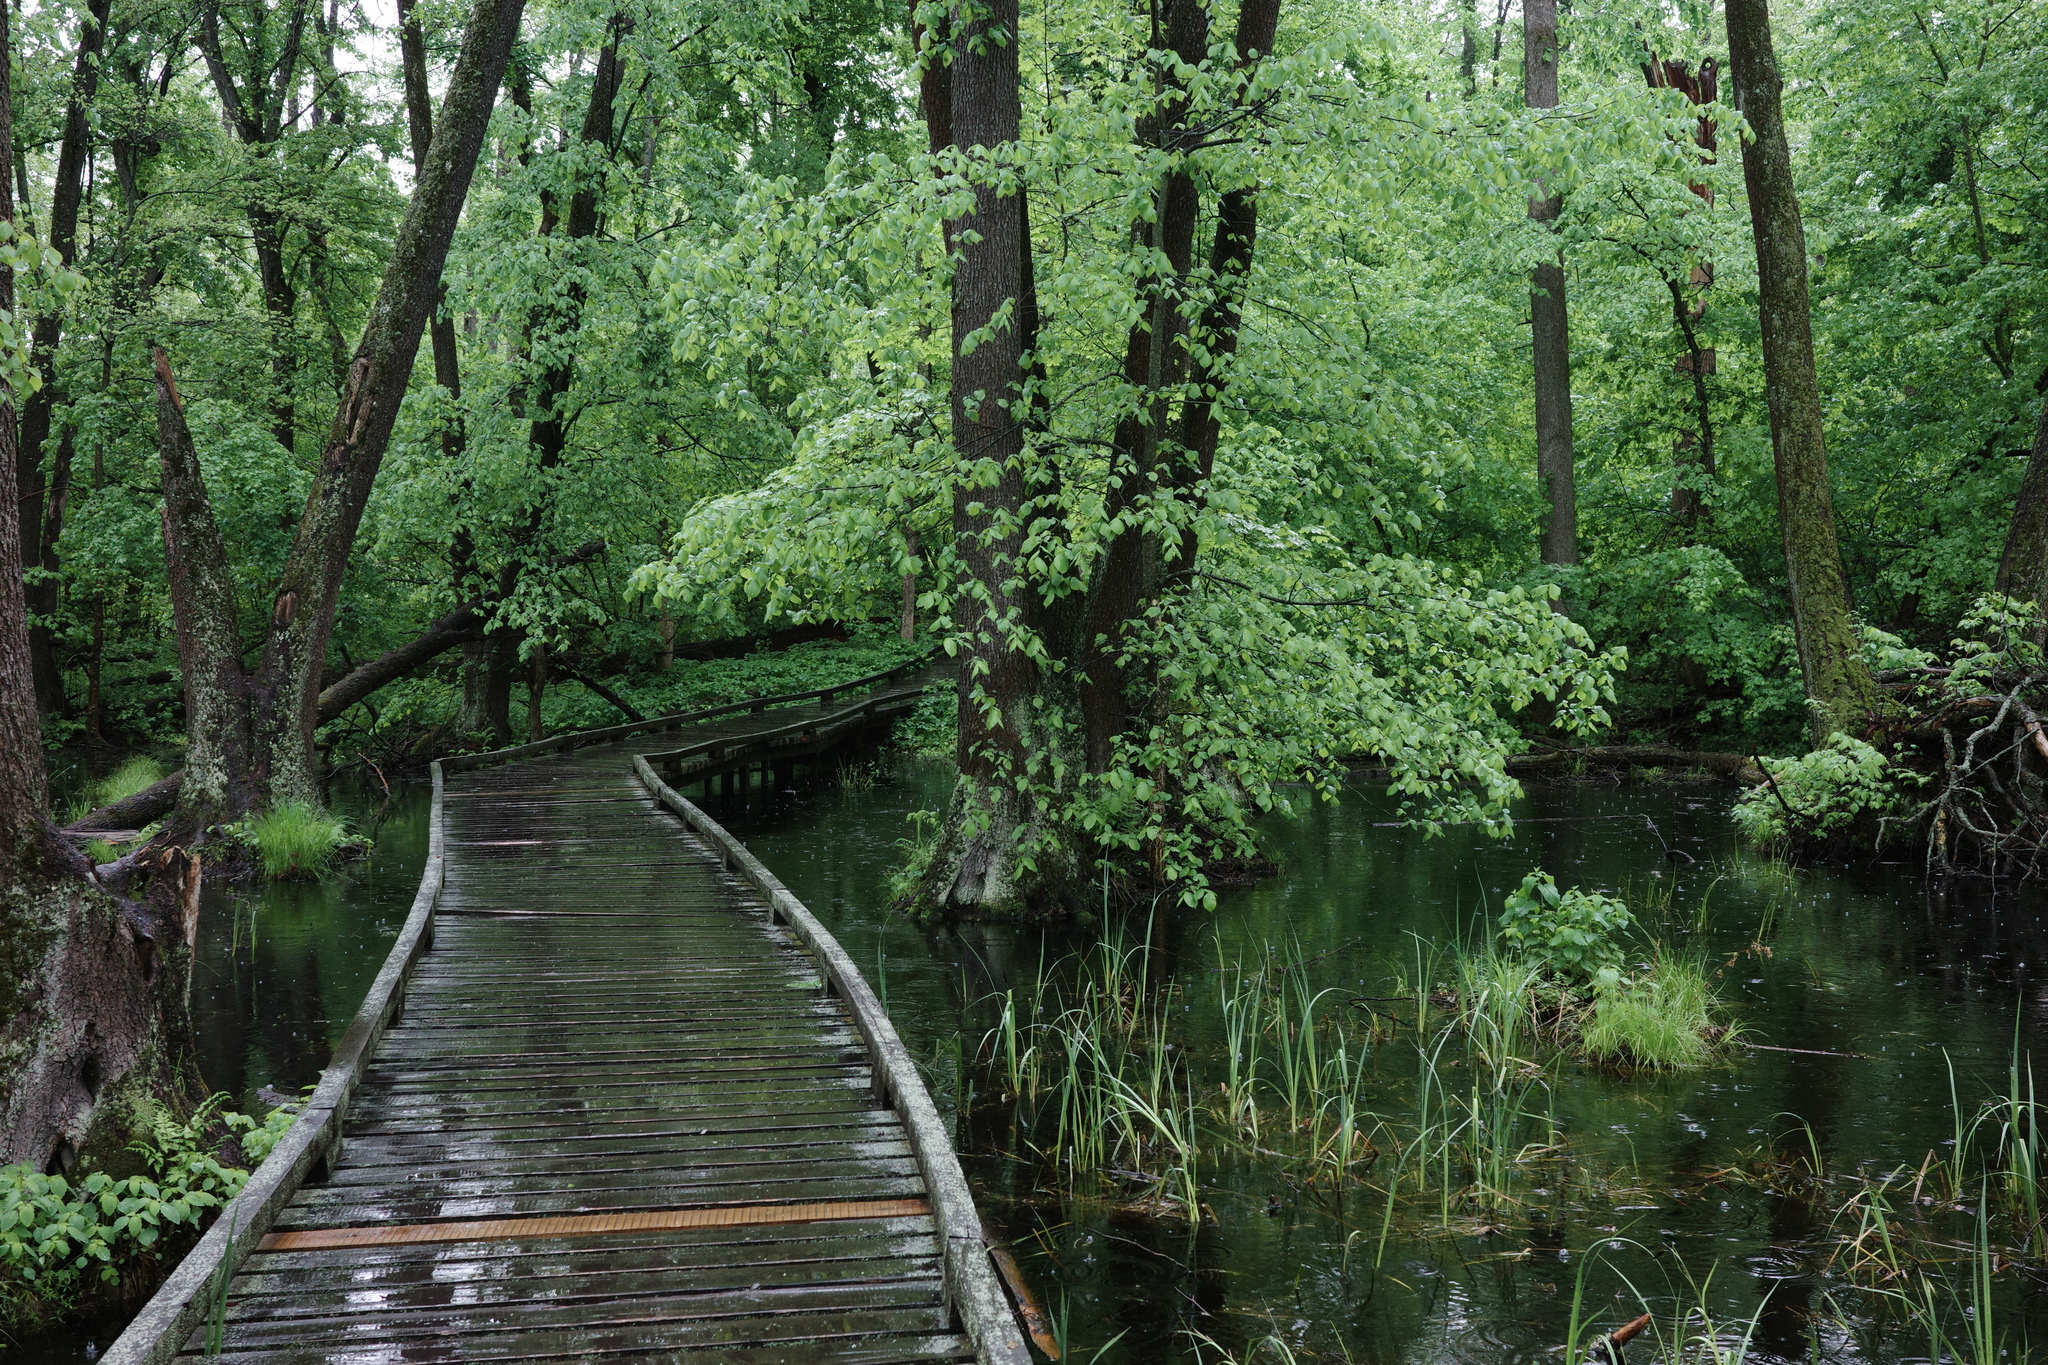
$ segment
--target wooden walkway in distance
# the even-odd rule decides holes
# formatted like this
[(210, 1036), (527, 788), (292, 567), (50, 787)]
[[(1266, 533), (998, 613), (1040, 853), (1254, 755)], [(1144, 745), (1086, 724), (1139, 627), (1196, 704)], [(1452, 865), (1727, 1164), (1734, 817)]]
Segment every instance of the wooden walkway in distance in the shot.
[[(707, 735), (649, 735), (447, 775), (437, 794), (440, 876), (429, 933), (396, 1006), (337, 1103), (332, 1136), (310, 1179), (278, 1194), (259, 1239), (213, 1274), (204, 1321), (136, 1359), (223, 1357), (265, 1365), (638, 1359), (689, 1363), (1027, 1361), (978, 1232), (962, 1250), (964, 1180), (914, 1070), (843, 953), (771, 876), (633, 757)], [(719, 734), (791, 727), (794, 708), (722, 723)], [(858, 708), (817, 708), (820, 724)]]

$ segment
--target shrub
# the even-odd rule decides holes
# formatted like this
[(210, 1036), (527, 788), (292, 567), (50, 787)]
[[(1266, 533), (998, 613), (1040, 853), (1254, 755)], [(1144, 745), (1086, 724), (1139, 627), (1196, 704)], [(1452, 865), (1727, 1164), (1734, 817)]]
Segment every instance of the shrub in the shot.
[(235, 1113), (216, 1114), (218, 1095), (183, 1123), (161, 1115), (151, 1122), (149, 1135), (131, 1149), (142, 1156), (151, 1174), (117, 1178), (97, 1171), (76, 1180), (40, 1173), (27, 1164), (0, 1167), (0, 1326), (24, 1325), (62, 1315), (91, 1280), (116, 1283), (128, 1265), (156, 1254), (160, 1240), (184, 1230), (196, 1234), (204, 1218), (240, 1193), (250, 1171), (224, 1162), (206, 1146), (206, 1133), (222, 1123), (237, 1137), (243, 1158), (253, 1166), (266, 1156), (296, 1116), (295, 1109), (278, 1108), (263, 1122)]
[(1911, 780), (1868, 743), (1836, 732), (1825, 747), (1796, 758), (1764, 761), (1770, 781), (1741, 794), (1731, 814), (1739, 833), (1751, 846), (1772, 847), (1803, 841), (1823, 841), (1847, 835), (1881, 817), (1901, 813), (1906, 803), (1904, 785)]
[(345, 822), (321, 809), (302, 803), (280, 803), (243, 826), (243, 837), (260, 853), (266, 874), (275, 879), (302, 879), (317, 876), (350, 839)]
[(1631, 979), (1610, 973), (1595, 983), (1593, 1015), (1580, 1028), (1584, 1052), (1595, 1059), (1655, 1068), (1679, 1069), (1699, 1066), (1708, 1060), (1711, 1040), (1722, 1035), (1711, 1017), (1717, 1001), (1701, 963), (1688, 958), (1660, 955), (1649, 974)]
[(1618, 937), (1633, 925), (1633, 918), (1621, 900), (1576, 888), (1561, 892), (1550, 873), (1533, 870), (1507, 899), (1497, 925), (1510, 950), (1537, 961), (1555, 974), (1591, 977), (1619, 965), (1625, 953)]

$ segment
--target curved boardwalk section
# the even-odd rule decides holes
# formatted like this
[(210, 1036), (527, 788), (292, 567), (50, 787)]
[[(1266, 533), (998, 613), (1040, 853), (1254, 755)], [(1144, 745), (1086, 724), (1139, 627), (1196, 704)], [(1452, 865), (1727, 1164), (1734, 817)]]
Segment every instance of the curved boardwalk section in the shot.
[[(732, 1362), (1024, 1361), (1028, 1358), (990, 1266), (955, 1159), (906, 1054), (837, 944), (738, 844), (634, 757), (651, 737), (448, 775), (436, 798), (440, 885), (428, 912), (431, 946), (393, 951), (401, 986), (349, 1078), (332, 1069), (300, 1127), (328, 1125), (297, 1162), (318, 1176), (224, 1216), (261, 1223), (211, 1232), (166, 1305), (154, 1304), (109, 1355), (132, 1361), (208, 1354), (269, 1362), (526, 1361), (643, 1358)], [(211, 1243), (213, 1272), (192, 1300)]]

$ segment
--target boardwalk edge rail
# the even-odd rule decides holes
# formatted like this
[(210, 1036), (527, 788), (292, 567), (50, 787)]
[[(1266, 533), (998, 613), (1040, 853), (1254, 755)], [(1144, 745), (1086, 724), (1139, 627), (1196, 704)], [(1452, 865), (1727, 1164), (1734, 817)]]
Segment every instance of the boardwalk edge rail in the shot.
[[(301, 1186), (337, 1159), (347, 1108), (377, 1043), (402, 1013), (406, 985), (419, 958), (432, 945), (434, 917), (445, 879), (444, 800), (446, 775), (745, 711), (755, 711), (896, 681), (931, 661), (928, 656), (845, 683), (571, 734), (480, 754), (449, 757), (433, 763), (428, 853), (416, 895), (397, 939), (306, 1103), (285, 1135), (101, 1358), (98, 1365), (169, 1365), (207, 1318), (219, 1279), (239, 1269)], [(634, 765), (652, 793), (719, 848), (726, 867), (740, 871), (768, 900), (774, 913), (812, 950), (867, 1041), (881, 1087), (903, 1120), (929, 1190), (944, 1250), (943, 1271), (948, 1297), (984, 1365), (1029, 1365), (1030, 1357), (993, 1270), (964, 1174), (916, 1067), (858, 969), (824, 927), (741, 843), (670, 788), (636, 755)]]
[(220, 1211), (213, 1224), (101, 1358), (101, 1365), (166, 1365), (179, 1354), (187, 1338), (207, 1320), (213, 1290), (220, 1276), (240, 1267), (302, 1184), (338, 1156), (343, 1119), (364, 1067), (384, 1033), (402, 1011), (405, 986), (419, 957), (431, 945), (434, 913), (442, 888), (445, 865), (443, 839), (444, 775), (439, 761), (431, 766), (433, 784), (427, 859), (415, 898), (394, 945), (303, 1108), (271, 1153), (258, 1165), (239, 1194)]
[(879, 1092), (884, 1095), (904, 1125), (929, 1194), (943, 1249), (943, 1274), (947, 1296), (980, 1360), (988, 1365), (1029, 1365), (1031, 1359), (991, 1260), (974, 1202), (948, 1132), (911, 1057), (865, 978), (829, 930), (737, 838), (661, 779), (644, 756), (634, 755), (634, 768), (649, 792), (719, 851), (724, 865), (766, 898), (774, 919), (791, 930), (818, 961), (828, 986), (849, 1011), (867, 1046)]

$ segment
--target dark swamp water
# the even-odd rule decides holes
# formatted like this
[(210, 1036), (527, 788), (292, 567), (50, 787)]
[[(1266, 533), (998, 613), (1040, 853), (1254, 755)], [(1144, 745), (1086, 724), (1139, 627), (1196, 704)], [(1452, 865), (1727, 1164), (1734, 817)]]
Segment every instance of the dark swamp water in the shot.
[[(1221, 1143), (1200, 1162), (1200, 1224), (1150, 1199), (1141, 1181), (1067, 1176), (1040, 1157), (993, 1074), (973, 1061), (1006, 990), (1020, 993), (1089, 937), (977, 926), (930, 935), (886, 911), (911, 812), (943, 807), (950, 771), (911, 759), (885, 759), (853, 781), (726, 799), (711, 806), (834, 931), (875, 983), (950, 1117), (992, 1230), (1009, 1239), (1075, 1360), (1272, 1359), (1477, 1363), (1561, 1360), (1573, 1320), (1607, 1329), (1652, 1309), (1668, 1342), (1689, 1305), (1713, 1317), (1723, 1358), (1773, 1362), (1929, 1360), (1926, 1332), (1842, 1275), (1830, 1211), (1857, 1175), (1919, 1166), (1954, 1140), (1951, 1075), (1966, 1112), (2006, 1087), (2008, 1067), (2048, 1026), (2048, 918), (2039, 895), (1926, 894), (1914, 866), (1790, 871), (1734, 847), (1724, 787), (1650, 781), (1562, 783), (1530, 790), (1509, 841), (1459, 827), (1432, 839), (1398, 828), (1370, 789), (1272, 821), (1266, 831), (1282, 873), (1226, 892), (1214, 914), (1161, 915), (1151, 926), (1150, 972), (1188, 1052), (1212, 1059), (1224, 1047), (1217, 965), (1282, 952), (1307, 960), (1312, 982), (1352, 997), (1396, 996), (1422, 945), (1466, 936), (1531, 866), (1628, 897), (1663, 936), (1720, 966), (1719, 988), (1749, 1042), (1805, 1052), (1740, 1048), (1706, 1070), (1657, 1077), (1554, 1061), (1522, 1089), (1529, 1137), (1554, 1150), (1518, 1166), (1502, 1200), (1478, 1207), (1453, 1195), (1458, 1177), (1390, 1204), (1369, 1168), (1340, 1183), (1259, 1152), (1257, 1142)], [(288, 1092), (313, 1081), (403, 921), (425, 851), (425, 788), (345, 798), (375, 851), (328, 882), (211, 897), (194, 991), (209, 1083), (245, 1100), (259, 1084)], [(1413, 1122), (1430, 1011), (1418, 1032), (1413, 1003), (1359, 1001), (1360, 1039), (1373, 1027), (1362, 1103), (1394, 1127)], [(1993, 1292), (1996, 1347), (1975, 1360), (2028, 1359), (2025, 1340), (2048, 1344), (2048, 1306), (2008, 1274)], [(1791, 1146), (1816, 1149), (1832, 1184), (1809, 1199), (1736, 1174)], [(90, 1358), (118, 1323), (27, 1350), (48, 1360)], [(1936, 1269), (1967, 1290), (1967, 1245)], [(1478, 1085), (1449, 1060), (1439, 1092)], [(1663, 1358), (1646, 1337), (1631, 1358)]]

